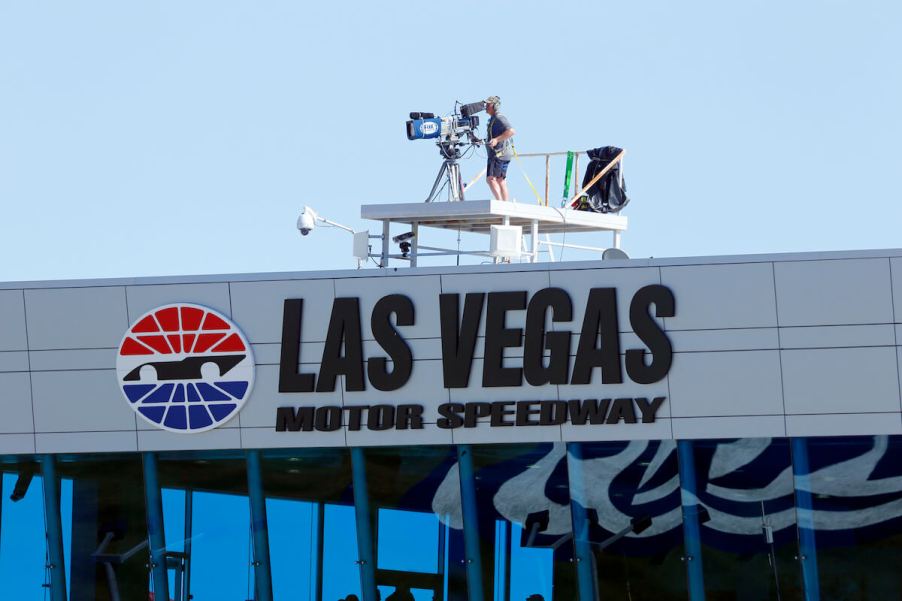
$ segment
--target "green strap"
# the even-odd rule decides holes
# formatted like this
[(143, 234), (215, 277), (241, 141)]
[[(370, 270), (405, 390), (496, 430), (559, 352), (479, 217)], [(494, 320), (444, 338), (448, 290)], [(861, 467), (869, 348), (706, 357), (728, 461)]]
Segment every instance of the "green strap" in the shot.
[(575, 155), (574, 151), (568, 151), (567, 156), (565, 174), (564, 186), (561, 203), (561, 207), (564, 208), (570, 196), (570, 191), (572, 175), (572, 172)]

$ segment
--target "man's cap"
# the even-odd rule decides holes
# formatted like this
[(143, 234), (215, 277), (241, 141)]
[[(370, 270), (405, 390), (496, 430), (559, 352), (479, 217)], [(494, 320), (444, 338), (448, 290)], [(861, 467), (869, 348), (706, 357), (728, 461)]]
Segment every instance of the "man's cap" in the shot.
[(491, 104), (495, 106), (500, 106), (501, 102), (501, 100), (499, 96), (494, 95), (487, 98), (483, 101), (487, 104)]

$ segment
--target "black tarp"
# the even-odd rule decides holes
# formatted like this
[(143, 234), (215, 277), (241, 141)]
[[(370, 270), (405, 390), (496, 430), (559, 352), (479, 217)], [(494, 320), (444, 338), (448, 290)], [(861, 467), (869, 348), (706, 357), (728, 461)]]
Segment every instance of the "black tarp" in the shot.
[[(615, 166), (580, 196), (575, 202), (575, 209), (603, 213), (617, 213), (630, 201), (626, 193), (626, 182), (621, 176), (621, 165), (619, 161)], [(590, 161), (586, 169), (582, 184), (583, 189), (600, 172), (606, 167), (622, 152), (621, 148), (609, 146), (587, 150)]]

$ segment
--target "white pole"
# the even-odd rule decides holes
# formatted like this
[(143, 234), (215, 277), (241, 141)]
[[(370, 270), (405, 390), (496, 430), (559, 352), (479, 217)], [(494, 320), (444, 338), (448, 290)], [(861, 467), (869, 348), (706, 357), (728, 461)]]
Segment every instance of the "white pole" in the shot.
[(539, 229), (538, 226), (538, 220), (533, 220), (531, 226), (531, 244), (532, 254), (530, 262), (534, 263), (538, 262), (538, 251), (539, 253), (538, 234)]
[(386, 220), (383, 221), (382, 242), (382, 247), (380, 261), (380, 267), (385, 268), (389, 267), (389, 252), (390, 222)]

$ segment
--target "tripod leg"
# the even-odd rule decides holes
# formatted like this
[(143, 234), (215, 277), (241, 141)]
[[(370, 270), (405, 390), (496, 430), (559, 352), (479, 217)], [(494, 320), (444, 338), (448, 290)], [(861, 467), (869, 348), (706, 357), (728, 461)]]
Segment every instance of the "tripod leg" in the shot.
[(449, 165), (448, 174), (449, 178), (450, 196), (449, 201), (464, 201), (463, 192), (463, 185), (460, 173), (460, 167), (458, 163), (454, 162)]
[(441, 167), (435, 180), (431, 190), (425, 202), (432, 202), (435, 198), (436, 193), (439, 188), (443, 178), (446, 175), (448, 167), (447, 163), (443, 163)]

